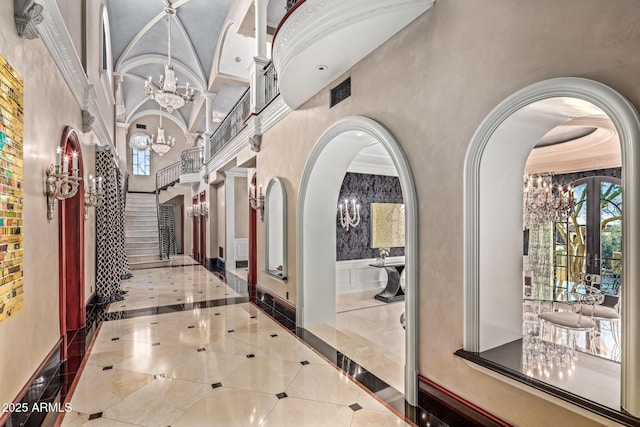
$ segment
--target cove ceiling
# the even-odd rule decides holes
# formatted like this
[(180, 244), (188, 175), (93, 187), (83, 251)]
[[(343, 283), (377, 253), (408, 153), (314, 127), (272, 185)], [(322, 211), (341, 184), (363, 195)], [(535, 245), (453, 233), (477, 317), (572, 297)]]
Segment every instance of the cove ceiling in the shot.
[[(253, 38), (238, 34), (236, 23), (227, 23), (227, 18), (235, 0), (109, 0), (107, 4), (108, 20), (114, 72), (122, 77), (122, 102), (125, 112), (119, 116), (119, 120), (128, 123), (148, 115), (157, 115), (159, 111), (157, 103), (145, 95), (144, 82), (150, 75), (156, 86), (167, 62), (167, 15), (164, 10), (167, 5), (176, 9), (176, 14), (171, 17), (171, 55), (181, 92), (187, 82), (195, 91), (195, 100), (172, 113), (175, 122), (180, 123), (183, 130), (194, 133), (205, 131), (205, 105), (203, 93), (210, 92), (216, 78), (224, 75), (224, 83), (216, 85), (216, 95), (212, 107), (213, 116), (225, 116), (248, 86), (249, 72), (248, 67), (255, 50), (255, 43)], [(219, 50), (220, 58), (214, 69), (214, 58)], [(218, 49), (218, 43), (222, 40), (222, 48)]]

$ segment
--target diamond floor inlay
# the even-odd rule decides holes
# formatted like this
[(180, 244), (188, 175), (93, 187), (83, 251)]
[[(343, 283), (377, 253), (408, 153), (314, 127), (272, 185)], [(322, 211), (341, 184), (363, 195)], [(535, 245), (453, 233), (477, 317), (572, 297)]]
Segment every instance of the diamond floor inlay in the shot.
[[(136, 316), (103, 322), (97, 334), (74, 392), (68, 400), (74, 411), (62, 415), (61, 426), (98, 425), (124, 425), (133, 426), (154, 425), (173, 426), (220, 425), (256, 426), (307, 425), (310, 420), (321, 419), (335, 427), (367, 425), (365, 416), (384, 421), (383, 425), (408, 425), (377, 398), (343, 374), (315, 351), (255, 306), (237, 298), (245, 296), (199, 265), (136, 271), (136, 276), (126, 281), (127, 297), (109, 310), (118, 311), (127, 304)], [(195, 306), (174, 306), (177, 286), (179, 295)], [(215, 305), (196, 305), (200, 301), (210, 303), (217, 298), (228, 302)], [(158, 314), (142, 315), (148, 307), (161, 309)], [(152, 275), (153, 287), (151, 291), (144, 287)], [(364, 410), (355, 412), (354, 403)]]

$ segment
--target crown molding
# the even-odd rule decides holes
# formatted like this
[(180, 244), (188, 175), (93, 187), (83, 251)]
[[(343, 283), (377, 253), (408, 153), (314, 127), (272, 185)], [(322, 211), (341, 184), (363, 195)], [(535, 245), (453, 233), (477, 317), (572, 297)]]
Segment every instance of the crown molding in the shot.
[[(82, 112), (84, 117), (93, 117), (93, 121), (84, 120), (84, 124), (89, 124), (85, 131), (93, 131), (102, 145), (112, 147), (115, 154), (115, 147), (107, 125), (98, 105), (96, 93), (94, 87), (88, 79), (74, 46), (59, 9), (55, 0), (41, 0), (41, 14), (34, 18), (27, 26), (35, 24), (34, 29), (43, 41)], [(33, 1), (14, 0), (14, 4), (20, 4), (21, 9), (16, 9), (24, 12), (24, 7), (28, 7), (28, 11), (38, 9)], [(31, 3), (31, 6), (25, 6), (24, 3)], [(18, 26), (17, 19), (16, 15), (16, 25)]]

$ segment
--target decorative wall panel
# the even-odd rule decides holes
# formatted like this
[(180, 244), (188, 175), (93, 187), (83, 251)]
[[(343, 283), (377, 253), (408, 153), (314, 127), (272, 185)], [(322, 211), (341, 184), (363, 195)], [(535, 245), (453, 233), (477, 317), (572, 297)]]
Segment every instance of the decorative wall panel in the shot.
[(116, 167), (112, 154), (108, 152), (96, 152), (96, 176), (103, 176), (103, 189), (105, 194), (103, 202), (96, 210), (96, 294), (100, 302), (112, 302), (123, 298), (120, 287), (120, 281), (124, 278), (131, 277), (126, 250), (126, 244), (124, 226), (124, 215), (125, 203), (123, 179), (120, 172)]
[(0, 322), (14, 314), (23, 307), (23, 218), (23, 80), (5, 59), (0, 54), (0, 269), (1, 273), (0, 288)]
[[(377, 249), (371, 248), (371, 203), (403, 203), (402, 191), (399, 178), (390, 176), (350, 173), (346, 173), (339, 195), (339, 199), (336, 203), (336, 212), (338, 203), (343, 202), (345, 198), (350, 200), (355, 197), (360, 205), (361, 222), (356, 228), (342, 229), (338, 215), (336, 214), (336, 261), (360, 259), (377, 258), (379, 254)], [(389, 256), (404, 256), (404, 248), (392, 248)]]

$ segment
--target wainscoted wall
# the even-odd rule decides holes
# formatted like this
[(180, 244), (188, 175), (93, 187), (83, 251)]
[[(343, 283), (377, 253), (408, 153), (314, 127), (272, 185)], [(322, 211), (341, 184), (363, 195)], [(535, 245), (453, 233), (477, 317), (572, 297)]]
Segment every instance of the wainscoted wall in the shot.
[[(336, 260), (338, 261), (373, 258), (378, 258), (378, 250), (370, 247), (371, 230), (370, 217), (370, 203), (403, 203), (402, 192), (398, 177), (352, 173), (348, 172), (345, 176), (339, 195), (339, 203), (343, 203), (345, 198), (350, 200), (355, 197), (360, 206), (361, 223), (356, 227), (347, 230), (341, 226), (339, 218), (336, 214)], [(404, 256), (404, 248), (392, 248), (390, 256)]]
[[(385, 269), (369, 266), (376, 261), (373, 257), (368, 259), (354, 260), (349, 260), (336, 262), (336, 292), (338, 295), (350, 293), (384, 288), (387, 283), (388, 277)], [(387, 262), (391, 264), (404, 264), (404, 256), (387, 258)]]

